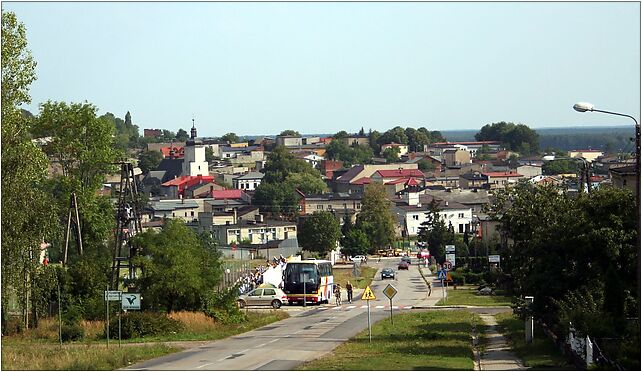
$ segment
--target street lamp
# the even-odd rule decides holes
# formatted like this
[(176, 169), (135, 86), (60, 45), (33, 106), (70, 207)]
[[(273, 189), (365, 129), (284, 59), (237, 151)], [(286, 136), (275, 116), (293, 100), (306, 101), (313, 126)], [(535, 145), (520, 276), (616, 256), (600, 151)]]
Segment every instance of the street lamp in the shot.
[(641, 133), (640, 125), (636, 119), (631, 115), (608, 111), (595, 109), (593, 104), (585, 102), (578, 102), (572, 107), (579, 112), (587, 112), (587, 111), (604, 113), (611, 115), (627, 117), (633, 120), (635, 123), (636, 159), (636, 188), (635, 192), (636, 200), (636, 209), (637, 231), (638, 234), (636, 242), (637, 247), (636, 256), (637, 263), (638, 293), (640, 292), (640, 233), (641, 231), (640, 208), (640, 154), (641, 146), (640, 141)]

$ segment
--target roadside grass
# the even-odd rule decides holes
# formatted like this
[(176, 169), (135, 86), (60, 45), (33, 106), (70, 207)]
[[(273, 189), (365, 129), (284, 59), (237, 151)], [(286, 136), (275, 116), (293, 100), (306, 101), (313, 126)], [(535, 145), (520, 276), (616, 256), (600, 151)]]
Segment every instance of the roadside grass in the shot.
[(155, 345), (122, 347), (112, 346), (108, 348), (104, 345), (84, 345), (80, 344), (66, 345), (62, 348), (55, 344), (43, 344), (7, 343), (3, 340), (2, 345), (2, 370), (112, 370), (128, 366), (137, 362), (147, 360), (177, 351), (180, 349), (160, 344)]
[(501, 313), (494, 315), (504, 335), (508, 340), (513, 350), (518, 357), (523, 360), (526, 367), (537, 370), (575, 370), (574, 366), (568, 362), (564, 355), (536, 324), (534, 328), (534, 336), (532, 344), (526, 344), (525, 339), (525, 331), (524, 322), (518, 318), (511, 311)]
[(181, 321), (184, 325), (184, 329), (179, 332), (165, 335), (151, 336), (139, 338), (134, 338), (123, 341), (128, 343), (143, 342), (189, 341), (195, 341), (216, 340), (243, 333), (289, 317), (288, 312), (280, 310), (258, 311), (247, 310), (246, 314), (248, 318), (246, 322), (235, 324), (225, 324), (214, 320), (199, 312), (181, 312), (169, 314), (171, 318)]
[(352, 268), (333, 268), (334, 283), (340, 283), (344, 288), (347, 281), (350, 280), (354, 288), (362, 288), (362, 289), (371, 284), (373, 278), (378, 269), (363, 265), (359, 267), (360, 272), (360, 276), (355, 278)]
[(412, 312), (393, 316), (393, 325), (387, 318), (372, 325), (372, 342), (370, 343), (367, 329), (360, 333), (354, 338), (339, 346), (329, 354), (315, 360), (299, 365), (298, 370), (425, 370), (429, 369), (446, 370), (472, 370), (474, 366), (474, 357), (471, 336), (473, 325), (482, 323), (477, 315), (466, 311), (447, 311)]
[[(439, 306), (466, 305), (473, 306), (511, 306), (511, 297), (502, 295), (500, 290), (497, 295), (477, 295), (475, 288), (472, 287), (458, 286), (456, 290), (450, 286), (447, 289), (447, 295), (446, 300), (440, 300), (435, 304)], [(439, 294), (441, 294), (442, 288), (440, 287), (433, 286), (433, 293), (435, 290)]]

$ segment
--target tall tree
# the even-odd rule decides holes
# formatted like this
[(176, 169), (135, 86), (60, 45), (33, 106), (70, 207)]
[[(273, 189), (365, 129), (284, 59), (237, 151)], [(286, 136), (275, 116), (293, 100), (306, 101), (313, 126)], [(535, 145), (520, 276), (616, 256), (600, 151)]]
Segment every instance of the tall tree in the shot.
[(50, 198), (42, 192), (41, 186), (46, 177), (48, 164), (46, 156), (30, 139), (31, 120), (21, 113), (20, 105), (30, 102), (29, 86), (36, 79), (35, 72), (36, 63), (27, 47), (26, 31), (24, 26), (16, 17), (14, 13), (2, 11), (2, 64), (1, 109), (2, 118), (1, 133), (1, 151), (2, 165), (1, 169), (2, 205), (1, 233), (2, 261), (2, 321), (3, 331), (6, 324), (9, 297), (14, 295), (18, 298), (19, 308), (22, 312), (25, 325), (29, 326), (28, 315), (30, 309), (27, 297), (36, 286), (32, 280), (36, 275), (36, 269), (40, 264), (40, 243), (46, 238), (49, 242), (53, 231), (54, 211)]
[(380, 146), (386, 144), (393, 143), (404, 144), (408, 144), (408, 138), (404, 129), (401, 126), (397, 126), (383, 133), (379, 138), (377, 142)]
[(383, 248), (391, 245), (395, 237), (395, 220), (390, 209), (390, 203), (386, 196), (385, 188), (382, 184), (376, 183), (372, 183), (366, 187), (362, 201), (362, 206), (361, 211), (357, 217), (356, 227), (366, 233), (374, 248)]
[(437, 202), (432, 200), (427, 213), (426, 211), (426, 220), (420, 225), (418, 235), (419, 239), (427, 244), (431, 254), (439, 262), (443, 262), (445, 258), (445, 245), (448, 244), (453, 243), (454, 237), (454, 231), (452, 234), (444, 220), (440, 216)]
[(299, 132), (298, 131), (287, 129), (289, 130), (285, 130), (280, 133), (280, 136), (294, 136), (299, 137), (301, 136)]
[(361, 230), (357, 228), (352, 228), (347, 232), (341, 240), (342, 249), (342, 253), (348, 256), (364, 255), (368, 253), (368, 250), (371, 244), (367, 234)]
[(539, 137), (537, 133), (524, 124), (518, 124), (502, 122), (487, 124), (481, 128), (479, 132), (475, 136), (476, 140), (481, 141), (499, 141), (510, 150), (521, 152), (525, 154), (535, 153), (539, 151)]
[(298, 235), (299, 241), (301, 245), (304, 249), (324, 255), (336, 247), (337, 243), (341, 237), (341, 232), (339, 224), (331, 212), (317, 211), (306, 219)]
[(235, 133), (231, 132), (224, 135), (219, 138), (223, 141), (226, 141), (230, 143), (234, 143), (238, 142), (239, 138), (238, 137)]
[(140, 153), (138, 159), (138, 166), (145, 175), (151, 170), (155, 170), (163, 159), (163, 154), (159, 151), (155, 151), (147, 150)]
[(143, 254), (137, 259), (142, 268), (142, 275), (138, 280), (138, 284), (145, 299), (145, 307), (155, 310), (164, 310), (168, 312), (183, 310), (202, 310), (205, 305), (204, 300), (220, 280), (222, 273), (220, 262), (220, 254), (212, 241), (205, 236), (199, 236), (188, 227), (180, 220), (168, 220), (161, 232), (147, 231), (134, 237), (133, 243), (137, 246), (142, 247)]
[(182, 142), (187, 141), (190, 137), (190, 135), (183, 129), (181, 128), (177, 131), (176, 136), (177, 141), (181, 141)]
[(383, 151), (382, 155), (386, 160), (387, 163), (393, 163), (399, 161), (399, 157), (400, 149), (397, 147), (388, 147)]

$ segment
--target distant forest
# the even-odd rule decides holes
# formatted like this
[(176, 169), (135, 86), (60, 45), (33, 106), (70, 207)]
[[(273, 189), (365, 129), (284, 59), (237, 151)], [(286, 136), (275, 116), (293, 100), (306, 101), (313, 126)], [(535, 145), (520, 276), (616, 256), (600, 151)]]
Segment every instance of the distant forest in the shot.
[[(535, 130), (539, 135), (540, 151), (549, 148), (560, 149), (566, 151), (576, 149), (592, 149), (601, 150), (607, 152), (630, 152), (635, 151), (635, 144), (630, 139), (635, 136), (635, 131), (633, 125), (629, 126), (591, 127), (540, 128)], [(447, 131), (449, 130), (441, 131), (442, 135), (450, 141), (475, 141), (474, 135), (479, 131), (475, 130)]]

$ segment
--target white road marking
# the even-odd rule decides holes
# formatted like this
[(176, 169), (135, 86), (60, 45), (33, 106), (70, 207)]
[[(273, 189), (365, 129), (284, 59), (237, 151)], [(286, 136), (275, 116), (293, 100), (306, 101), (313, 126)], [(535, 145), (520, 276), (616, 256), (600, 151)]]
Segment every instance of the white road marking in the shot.
[(385, 307), (383, 305), (379, 305), (375, 307), (378, 309), (381, 309)]
[(364, 309), (368, 307), (367, 305), (362, 305), (361, 308)]
[(400, 306), (395, 306), (397, 305), (391, 307), (394, 309), (398, 309), (399, 307)]
[(357, 307), (354, 305), (349, 306), (347, 308), (349, 309), (353, 309)]
[(214, 363), (207, 363), (200, 366), (197, 366), (196, 369), (199, 369), (212, 364)]
[(341, 306), (335, 306), (337, 307), (333, 307), (333, 309), (341, 309)]
[(268, 342), (267, 343), (267, 344), (275, 342), (279, 340), (279, 338), (272, 340)]
[(411, 309), (414, 307), (412, 306), (405, 306), (404, 309)]
[(266, 346), (267, 343), (263, 343), (263, 344), (258, 345), (254, 348), (260, 348), (264, 346)]

